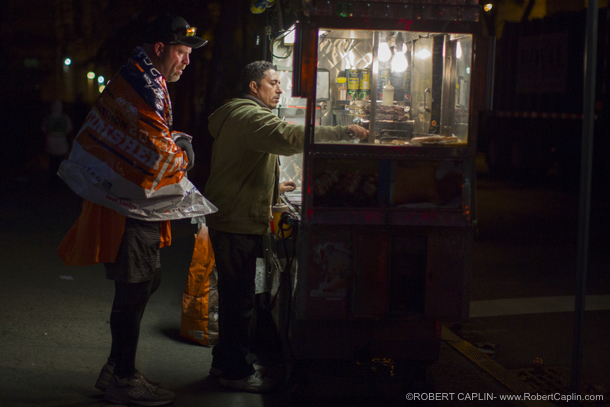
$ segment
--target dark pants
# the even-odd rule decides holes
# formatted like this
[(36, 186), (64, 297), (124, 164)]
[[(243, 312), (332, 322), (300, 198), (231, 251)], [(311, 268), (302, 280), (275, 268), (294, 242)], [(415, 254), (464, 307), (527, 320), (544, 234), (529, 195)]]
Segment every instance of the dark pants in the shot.
[(219, 343), (213, 347), (213, 366), (222, 369), (222, 377), (231, 380), (243, 378), (255, 373), (251, 363), (257, 359), (250, 351), (250, 321), (255, 307), (255, 286), (256, 258), (262, 256), (262, 236), (258, 235), (236, 234), (209, 229), (210, 238), (214, 252), (218, 276), (219, 314)]
[(160, 222), (149, 222), (127, 217), (121, 243), (117, 257), (114, 263), (106, 263), (106, 277), (115, 281), (115, 293), (110, 320), (110, 325), (112, 337), (112, 344), (109, 362), (115, 362), (114, 374), (122, 378), (133, 376), (136, 371), (135, 362), (141, 322), (145, 308), (150, 298), (160, 285), (160, 259), (159, 255), (160, 237)]
[(109, 361), (115, 362), (114, 374), (121, 378), (129, 377), (136, 373), (135, 361), (140, 329), (141, 320), (148, 301), (160, 284), (160, 269), (156, 269), (154, 279), (139, 283), (128, 283), (115, 281), (115, 295), (110, 320), (112, 339), (111, 351)]
[(49, 173), (52, 177), (52, 179), (58, 178), (57, 177), (57, 172), (60, 166), (62, 161), (65, 159), (65, 155), (50, 155), (49, 158), (50, 162), (49, 163)]

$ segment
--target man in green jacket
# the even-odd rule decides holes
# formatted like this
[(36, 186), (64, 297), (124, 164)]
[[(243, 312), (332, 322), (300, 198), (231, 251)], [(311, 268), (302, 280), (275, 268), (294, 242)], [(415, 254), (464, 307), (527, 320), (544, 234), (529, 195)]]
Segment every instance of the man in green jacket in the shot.
[[(242, 97), (231, 100), (209, 116), (209, 129), (215, 140), (213, 145), (210, 176), (206, 184), (204, 195), (218, 207), (218, 212), (206, 217), (218, 272), (219, 314), (219, 342), (214, 348), (211, 375), (220, 376), (220, 383), (225, 386), (252, 392), (264, 392), (272, 387), (272, 382), (255, 370), (252, 362), (257, 359), (249, 352), (250, 337), (248, 327), (254, 307), (256, 258), (262, 256), (262, 238), (270, 224), (271, 206), (277, 202), (281, 192), (295, 188), (291, 183), (279, 183), (279, 166), (278, 155), (290, 156), (303, 151), (305, 131), (304, 126), (287, 123), (278, 118), (272, 111), (277, 105), (282, 92), (278, 75), (273, 64), (265, 61), (256, 61), (246, 66), (242, 72), (241, 79)], [(346, 126), (318, 126), (315, 130), (316, 140), (337, 141), (353, 138), (363, 139), (368, 136), (368, 130), (356, 125)]]

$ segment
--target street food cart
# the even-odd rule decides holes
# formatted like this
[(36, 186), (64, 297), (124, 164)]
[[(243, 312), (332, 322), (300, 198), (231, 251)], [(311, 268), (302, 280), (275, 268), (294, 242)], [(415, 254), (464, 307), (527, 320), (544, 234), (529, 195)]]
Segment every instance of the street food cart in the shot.
[[(294, 45), (289, 59), (274, 59), (288, 89), (278, 114), (291, 108), (306, 127), (305, 150), (298, 162), (288, 161), (298, 178), (301, 194), (283, 197), (293, 210), (295, 230), (291, 238), (295, 250), (288, 294), (284, 294), (283, 311), (279, 318), (280, 330), (285, 330), (290, 356), (294, 362), (316, 359), (356, 361), (391, 360), (396, 367), (417, 366), (415, 374), (425, 381), (427, 367), (439, 358), (441, 322), (467, 319), (469, 308), (469, 286), (475, 219), (475, 167), (477, 115), (485, 107), (489, 42), (478, 33), (482, 10), (477, 0), (430, 0), (328, 1), (314, 0), (296, 25)], [(370, 129), (367, 140), (319, 141), (314, 136), (319, 125), (346, 125), (355, 123)], [(301, 110), (293, 106), (295, 98), (300, 98)], [(279, 43), (274, 49), (275, 56), (282, 51)], [(277, 248), (288, 247), (278, 241)]]

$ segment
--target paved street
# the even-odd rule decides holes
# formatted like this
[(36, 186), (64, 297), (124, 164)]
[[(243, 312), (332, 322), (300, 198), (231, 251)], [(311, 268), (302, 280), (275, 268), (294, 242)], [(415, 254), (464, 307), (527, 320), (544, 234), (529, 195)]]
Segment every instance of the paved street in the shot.
[[(562, 388), (549, 383), (553, 381), (567, 386), (563, 376), (569, 377), (572, 356), (574, 316), (573, 312), (576, 281), (578, 224), (578, 194), (564, 192), (557, 178), (551, 177), (538, 185), (526, 186), (509, 182), (488, 181), (483, 178), (478, 184), (479, 232), (476, 242), (472, 278), (471, 317), (468, 322), (452, 328), (463, 339), (480, 347), (502, 366), (547, 389)], [(592, 201), (587, 278), (587, 309), (584, 319), (582, 375), (584, 382), (582, 388), (593, 394), (605, 394), (606, 403), (610, 403), (610, 342), (608, 338), (610, 322), (610, 256), (609, 247), (610, 205), (606, 202)], [(545, 365), (539, 377), (531, 373), (533, 361), (540, 357)]]
[[(439, 360), (431, 369), (433, 388), (438, 393), (511, 395), (513, 389), (525, 384), (567, 393), (567, 383), (560, 380), (568, 374), (571, 361), (573, 315), (571, 311), (576, 261), (577, 197), (563, 192), (550, 182), (535, 188), (512, 183), (480, 179), (478, 186), (479, 228), (475, 246), (471, 299), (472, 318), (465, 322), (447, 323)], [(0, 255), (2, 259), (0, 293), (0, 407), (51, 406), (104, 406), (103, 397), (92, 385), (109, 352), (110, 338), (108, 318), (113, 292), (112, 282), (105, 280), (102, 266), (65, 267), (55, 252), (57, 245), (80, 212), (80, 202), (66, 187), (52, 188), (45, 182), (37, 186), (30, 177), (8, 186), (10, 193), (1, 197), (0, 228)], [(179, 336), (181, 301), (192, 249), (194, 228), (187, 221), (173, 222), (173, 246), (162, 251), (163, 279), (161, 287), (151, 300), (144, 317), (137, 366), (147, 375), (161, 379), (164, 386), (179, 394), (174, 406), (282, 406), (287, 404), (287, 393), (279, 392), (265, 396), (227, 391), (208, 375), (212, 349), (188, 342)], [(583, 368), (584, 392), (605, 396), (605, 403), (583, 404), (589, 406), (610, 405), (610, 327), (610, 280), (608, 251), (610, 218), (609, 205), (596, 202), (592, 209), (591, 251), (587, 293), (591, 295), (585, 319)], [(409, 403), (394, 382), (374, 383), (366, 381), (344, 381), (304, 405), (312, 406), (409, 405), (442, 406), (525, 405), (517, 402), (468, 400), (439, 402)], [(543, 359), (543, 367), (531, 368), (535, 358)], [(509, 383), (516, 376), (520, 379)]]

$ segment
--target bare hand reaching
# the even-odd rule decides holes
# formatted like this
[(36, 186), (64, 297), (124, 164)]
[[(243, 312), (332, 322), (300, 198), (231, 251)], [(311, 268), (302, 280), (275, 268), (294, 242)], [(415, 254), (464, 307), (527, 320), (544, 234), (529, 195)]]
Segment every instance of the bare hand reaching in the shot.
[(348, 126), (348, 133), (350, 133), (354, 139), (362, 140), (367, 138), (369, 134), (369, 130), (368, 130), (363, 127), (353, 124)]
[(290, 192), (296, 189), (296, 184), (292, 181), (284, 181), (279, 184), (279, 193), (282, 194), (286, 192)]

